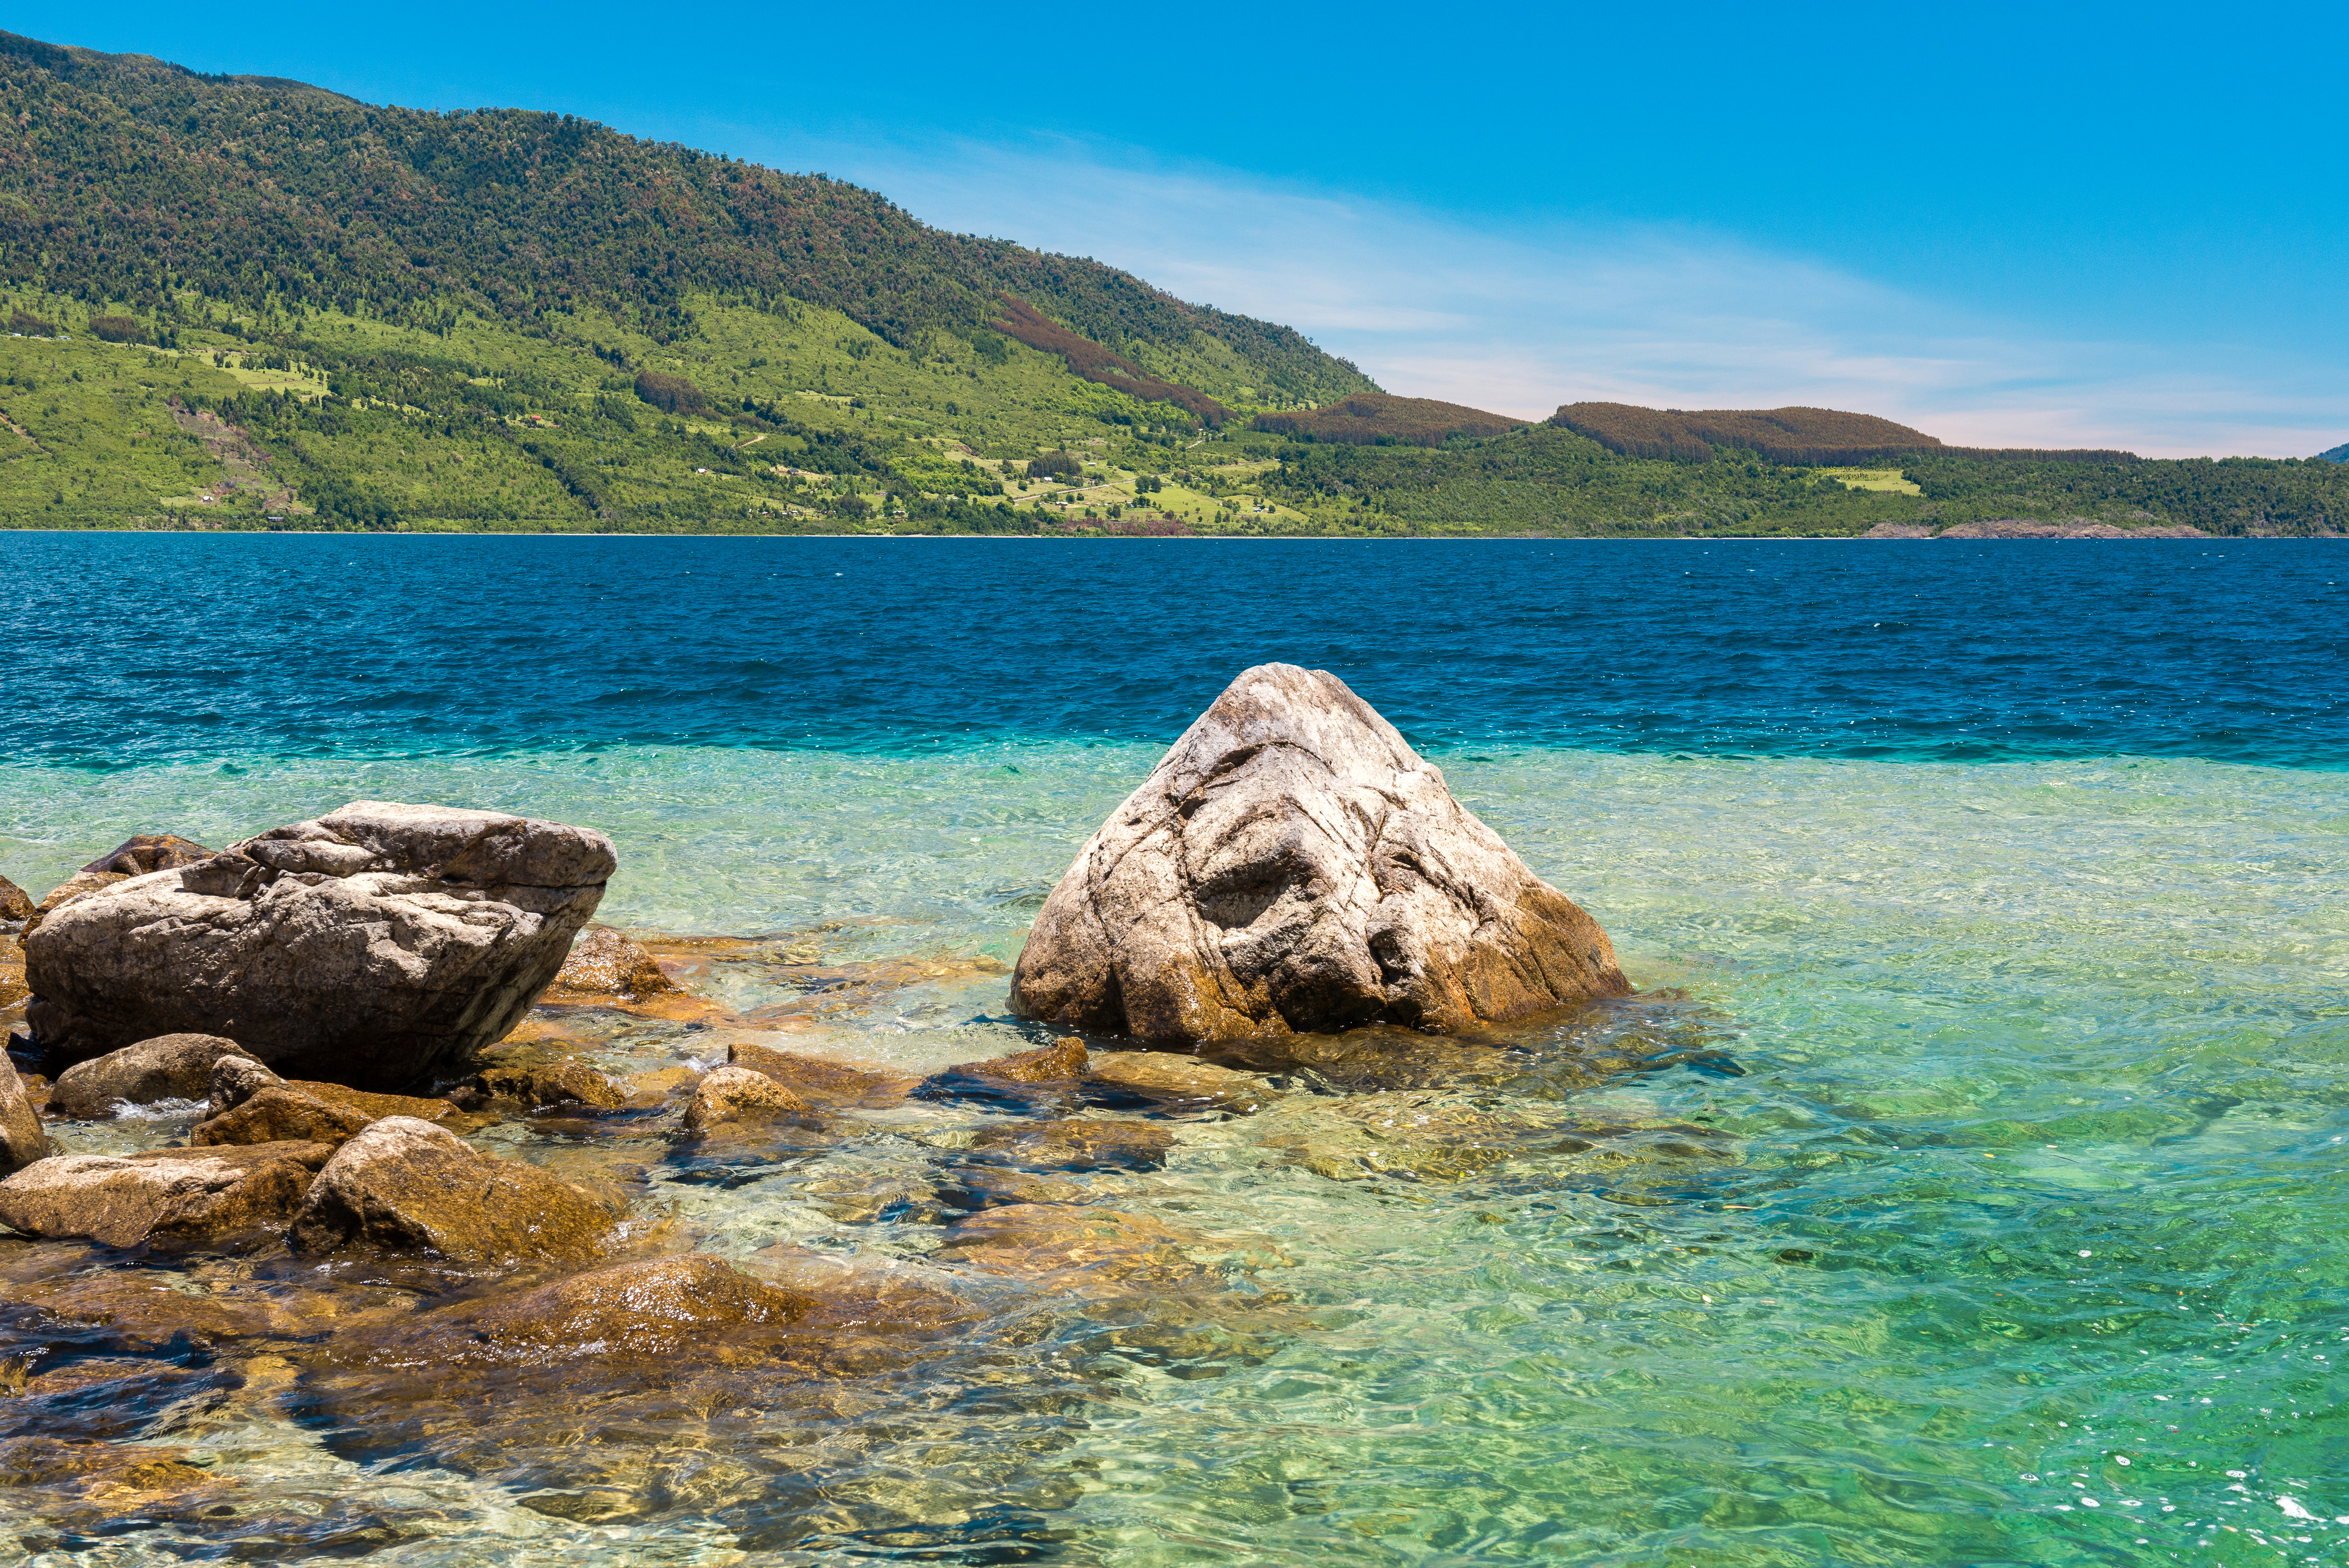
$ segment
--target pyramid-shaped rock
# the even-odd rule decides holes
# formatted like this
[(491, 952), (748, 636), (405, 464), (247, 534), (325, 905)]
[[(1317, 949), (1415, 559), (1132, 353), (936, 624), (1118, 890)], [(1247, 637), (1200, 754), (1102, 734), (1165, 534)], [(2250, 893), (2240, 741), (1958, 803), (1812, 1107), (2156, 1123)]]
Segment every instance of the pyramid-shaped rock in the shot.
[(1015, 968), (1012, 1004), (1025, 1014), (1071, 1027), (1164, 1042), (1330, 1030), (1380, 1019), (1448, 1034), (1630, 988), (1602, 928), (1540, 878), (1451, 795), (1439, 770), (1415, 754), (1397, 731), (1332, 675), (1268, 664), (1244, 672), (1174, 746), (1147, 779), (1092, 837), (1049, 899)]

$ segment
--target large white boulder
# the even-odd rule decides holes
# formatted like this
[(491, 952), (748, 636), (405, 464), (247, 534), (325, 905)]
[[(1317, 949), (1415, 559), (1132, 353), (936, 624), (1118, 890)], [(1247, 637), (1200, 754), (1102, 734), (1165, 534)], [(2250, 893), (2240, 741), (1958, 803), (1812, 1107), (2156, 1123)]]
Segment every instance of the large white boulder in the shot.
[(1599, 923), (1538, 876), (1450, 794), (1442, 774), (1333, 675), (1272, 664), (1244, 672), (1181, 738), (1148, 778), (1089, 841), (1048, 900), (1015, 967), (1011, 1000), (1019, 1012), (1065, 1026), (1164, 1042), (1325, 1031), (1377, 1020), (1450, 1033), (1630, 988)]

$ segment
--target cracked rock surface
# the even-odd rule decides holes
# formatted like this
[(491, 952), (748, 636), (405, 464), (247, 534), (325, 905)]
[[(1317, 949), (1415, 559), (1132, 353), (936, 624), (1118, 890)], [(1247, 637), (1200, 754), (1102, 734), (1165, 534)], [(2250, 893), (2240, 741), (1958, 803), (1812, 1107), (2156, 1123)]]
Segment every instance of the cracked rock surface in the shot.
[(367, 1088), (400, 1088), (503, 1037), (557, 975), (616, 863), (608, 840), (590, 830), (492, 812), (384, 802), (357, 802), (313, 820), (273, 830), (191, 864), (136, 875), (86, 893), (51, 913), (26, 941), (29, 1025), (51, 1061), (78, 1062), (155, 1036), (191, 1031), (223, 1036), (279, 1073)]
[(1025, 1014), (1065, 1026), (1164, 1043), (1330, 1030), (1378, 1020), (1448, 1034), (1629, 989), (1606, 934), (1589, 915), (1538, 877), (1448, 790), (1442, 774), (1335, 676), (1276, 663), (1244, 671), (1172, 748), (1147, 779), (1091, 838), (1050, 897), (1014, 971), (1013, 1005)]

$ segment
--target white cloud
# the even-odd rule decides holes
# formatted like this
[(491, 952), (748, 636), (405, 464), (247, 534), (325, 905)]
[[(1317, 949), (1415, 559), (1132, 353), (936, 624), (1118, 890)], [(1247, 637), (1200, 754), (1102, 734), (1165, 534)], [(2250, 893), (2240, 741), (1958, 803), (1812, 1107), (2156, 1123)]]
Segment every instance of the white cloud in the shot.
[[(1079, 143), (827, 148), (818, 164), (878, 189), (925, 222), (1112, 262), (1186, 298), (1297, 326), (1322, 346), (1354, 361), (1387, 388), (1538, 418), (1568, 400), (1604, 399), (1673, 407), (1826, 406), (1879, 413), (1957, 444), (2125, 448), (2149, 455), (2305, 455), (2349, 438), (2349, 397), (2333, 367), (2221, 344), (2074, 339), (1963, 302), (1920, 298), (1812, 259), (1769, 253), (1713, 232), (1620, 225), (1485, 228), (1374, 200), (1298, 190), (1226, 170), (1173, 168)], [(767, 139), (736, 131), (734, 146)]]

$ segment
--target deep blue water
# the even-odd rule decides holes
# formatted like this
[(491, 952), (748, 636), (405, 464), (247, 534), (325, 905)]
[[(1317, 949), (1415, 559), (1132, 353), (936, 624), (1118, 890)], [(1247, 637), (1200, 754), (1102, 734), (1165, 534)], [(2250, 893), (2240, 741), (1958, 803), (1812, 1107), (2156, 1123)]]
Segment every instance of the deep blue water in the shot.
[(667, 743), (902, 748), (1023, 738), (1170, 738), (1243, 666), (1279, 659), (1336, 671), (1418, 743), (1440, 748), (1492, 741), (1619, 750), (1961, 761), (2129, 754), (2331, 769), (2349, 761), (2349, 708), (2340, 675), (2349, 599), (2349, 551), (2323, 542), (1053, 542), (690, 538), (232, 536), (0, 532), (0, 614), (12, 699), (0, 707), (0, 753), (14, 761), (103, 766), (232, 755), (392, 754)]

